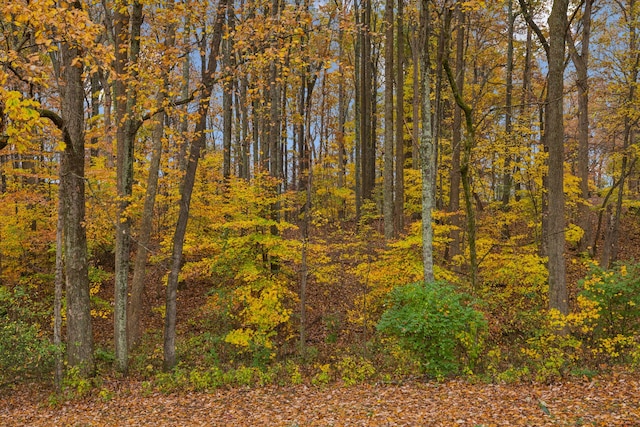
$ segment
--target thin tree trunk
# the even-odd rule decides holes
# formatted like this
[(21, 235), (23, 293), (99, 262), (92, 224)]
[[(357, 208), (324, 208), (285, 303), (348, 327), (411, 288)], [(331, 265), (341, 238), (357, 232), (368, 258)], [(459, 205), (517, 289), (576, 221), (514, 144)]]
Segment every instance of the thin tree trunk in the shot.
[(354, 13), (356, 28), (356, 39), (354, 42), (354, 72), (355, 76), (354, 83), (355, 100), (354, 111), (354, 121), (355, 127), (354, 131), (355, 141), (354, 145), (355, 155), (355, 203), (356, 219), (360, 219), (361, 215), (362, 201), (362, 146), (363, 142), (362, 127), (362, 105), (363, 101), (361, 79), (362, 78), (363, 34), (361, 18), (362, 14), (358, 2), (354, 2)]
[[(462, 221), (460, 215), (460, 181), (461, 177), (460, 168), (460, 164), (461, 142), (463, 133), (462, 118), (462, 110), (457, 104), (454, 110), (453, 119), (452, 152), (450, 178), (449, 211), (452, 214), (451, 219), (452, 229), (450, 233), (451, 240), (448, 249), (448, 258), (450, 260), (460, 254)], [(455, 80), (459, 91), (463, 92), (464, 88), (465, 63), (464, 58), (465, 20), (464, 12), (459, 6), (455, 9), (457, 26), (456, 35), (456, 76)]]
[[(394, 59), (394, 51), (393, 47), (394, 37), (394, 27), (393, 23), (394, 17), (394, 0), (386, 0), (385, 15), (385, 80), (384, 103), (384, 174), (383, 207), (384, 233), (385, 239), (390, 239), (394, 237), (395, 233), (394, 206), (394, 155), (393, 100), (394, 92), (393, 83), (394, 71), (393, 67)], [(400, 122), (397, 127), (401, 127)]]
[(128, 281), (130, 258), (130, 241), (131, 220), (127, 212), (131, 199), (133, 184), (134, 142), (138, 127), (134, 115), (134, 109), (137, 103), (137, 92), (131, 83), (137, 79), (137, 64), (139, 54), (143, 4), (134, 0), (129, 17), (127, 9), (116, 7), (114, 14), (114, 31), (115, 67), (117, 75), (115, 82), (116, 113), (117, 127), (116, 133), (117, 145), (117, 172), (118, 214), (116, 223), (114, 327), (114, 335), (116, 359), (115, 364), (118, 371), (126, 373), (128, 366), (127, 312)]
[(191, 146), (186, 170), (182, 185), (182, 192), (177, 223), (173, 241), (173, 249), (171, 261), (171, 270), (168, 278), (164, 330), (164, 360), (163, 365), (165, 370), (171, 370), (176, 364), (175, 342), (176, 338), (177, 302), (177, 294), (178, 278), (181, 267), (184, 241), (189, 213), (190, 203), (194, 185), (197, 167), (201, 152), (206, 143), (206, 120), (209, 107), (209, 103), (214, 84), (213, 76), (217, 66), (217, 59), (220, 49), (224, 19), (228, 0), (220, 0), (218, 6), (210, 43), (208, 63), (202, 65), (202, 86), (199, 107), (199, 119), (196, 125), (195, 133), (196, 137)]
[(395, 234), (401, 233), (404, 227), (404, 168), (405, 158), (404, 135), (404, 29), (404, 0), (398, 0), (396, 48), (396, 116), (395, 120), (396, 126), (396, 140), (395, 187), (394, 213), (395, 221)]
[(433, 140), (431, 119), (430, 80), (430, 65), (427, 39), (429, 20), (428, 0), (420, 0), (420, 96), (422, 105), (421, 116), (420, 156), (422, 181), (422, 234), (423, 270), (425, 282), (434, 282), (433, 245), (432, 211), (434, 202), (433, 183), (435, 176), (435, 149)]
[[(338, 40), (339, 52), (339, 69), (338, 71), (341, 77), (338, 82), (338, 129), (336, 137), (338, 148), (337, 158), (338, 164), (338, 172), (337, 181), (338, 189), (342, 190), (345, 186), (346, 172), (345, 134), (346, 114), (346, 93), (344, 73), (345, 69), (343, 62), (345, 61), (344, 44), (344, 32), (342, 20), (345, 21), (345, 6), (341, 3), (341, 23), (339, 26)], [(345, 200), (341, 198), (339, 202), (339, 219), (344, 219), (346, 215)]]
[[(512, 104), (514, 53), (514, 26), (515, 16), (513, 12), (513, 0), (509, 0), (508, 5), (508, 39), (507, 54), (506, 77), (505, 110), (505, 159), (502, 190), (502, 204), (505, 211), (508, 209), (511, 196), (512, 186), (512, 176), (511, 165), (513, 138), (512, 131)], [(509, 225), (505, 223), (503, 231), (503, 236), (508, 238), (509, 234)]]
[(375, 141), (372, 124), (374, 117), (372, 108), (373, 106), (372, 81), (373, 77), (371, 47), (371, 21), (372, 9), (371, 0), (364, 0), (364, 8), (361, 12), (363, 17), (362, 22), (362, 51), (360, 72), (361, 72), (360, 82), (361, 102), (361, 112), (362, 117), (360, 121), (361, 133), (361, 160), (362, 166), (361, 171), (362, 197), (363, 201), (368, 200), (372, 198), (375, 181)]
[[(153, 147), (149, 167), (149, 172), (144, 203), (135, 259), (133, 277), (131, 283), (131, 294), (127, 319), (127, 337), (130, 350), (138, 345), (142, 332), (141, 314), (142, 310), (142, 299), (145, 287), (145, 273), (148, 256), (151, 233), (153, 225), (153, 216), (158, 184), (158, 177), (162, 151), (162, 140), (164, 129), (165, 113), (158, 113), (152, 134)], [(158, 105), (161, 106), (165, 96), (163, 91), (158, 94)]]
[(578, 251), (585, 251), (592, 238), (591, 214), (588, 202), (589, 198), (589, 109), (589, 82), (588, 71), (589, 49), (592, 7), (593, 0), (585, 0), (582, 22), (581, 50), (579, 54), (574, 40), (570, 38), (568, 45), (572, 61), (576, 69), (578, 94), (578, 142), (577, 175), (580, 179), (580, 189), (582, 200), (578, 205), (578, 217), (577, 224), (584, 232), (578, 246)]
[(247, 88), (248, 84), (246, 76), (243, 76), (240, 82), (240, 88), (239, 101), (242, 115), (241, 122), (242, 148), (242, 170), (241, 177), (248, 181), (251, 175), (250, 166), (250, 141), (251, 139), (249, 133), (249, 111), (247, 102)]
[[(64, 218), (64, 211), (62, 186), (60, 186), (59, 191), (58, 210), (58, 214), (56, 230), (56, 253), (55, 270), (54, 293), (54, 314), (53, 343), (56, 350), (55, 371), (55, 387), (60, 392), (62, 385), (64, 362), (62, 350), (62, 304), (64, 280), (63, 238)], [(0, 270), (0, 278), (1, 276), (1, 268)]]
[[(232, 130), (232, 107), (233, 75), (231, 69), (231, 60), (232, 38), (227, 36), (222, 40), (222, 71), (224, 75), (223, 92), (222, 96), (223, 110), (223, 176), (227, 181), (231, 175), (231, 152)], [(227, 11), (227, 33), (231, 26), (234, 12), (229, 8)]]
[(412, 118), (412, 169), (418, 169), (420, 164), (419, 159), (420, 123), (421, 122), (420, 115), (420, 87), (420, 76), (419, 72), (420, 64), (420, 50), (421, 50), (419, 33), (415, 23), (412, 26), (412, 32), (413, 36), (412, 41), (412, 53), (413, 71), (412, 75), (413, 81)]

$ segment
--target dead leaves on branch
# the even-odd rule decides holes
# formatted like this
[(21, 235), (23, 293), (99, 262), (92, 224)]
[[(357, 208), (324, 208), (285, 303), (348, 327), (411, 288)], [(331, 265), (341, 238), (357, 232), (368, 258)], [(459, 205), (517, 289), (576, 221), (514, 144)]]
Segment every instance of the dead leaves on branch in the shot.
[(143, 393), (140, 383), (120, 383), (117, 391), (108, 399), (96, 398), (67, 402), (53, 408), (46, 404), (46, 394), (23, 391), (8, 393), (0, 401), (0, 424), (7, 426), (283, 426), (561, 426), (593, 425), (602, 426), (640, 426), (640, 376), (627, 374), (600, 376), (591, 381), (577, 380), (549, 385), (537, 384), (471, 384), (460, 380), (443, 383), (410, 383), (403, 385), (372, 385), (316, 387), (305, 386), (218, 390), (211, 394), (182, 392), (170, 395)]

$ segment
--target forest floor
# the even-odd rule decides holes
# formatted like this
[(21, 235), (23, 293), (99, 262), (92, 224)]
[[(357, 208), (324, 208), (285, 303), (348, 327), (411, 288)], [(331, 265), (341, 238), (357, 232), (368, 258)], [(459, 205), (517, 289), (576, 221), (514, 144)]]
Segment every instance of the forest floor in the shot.
[(11, 390), (2, 390), (0, 397), (0, 425), (5, 426), (310, 426), (580, 426), (640, 426), (640, 374), (614, 372), (590, 379), (579, 378), (552, 384), (490, 384), (453, 380), (439, 383), (414, 381), (396, 385), (364, 384), (348, 387), (337, 384), (322, 387), (300, 386), (219, 389), (210, 393), (194, 393), (186, 391), (169, 394), (146, 392), (139, 382), (123, 381), (106, 384), (108, 392), (51, 405), (48, 398), (50, 392), (21, 386)]

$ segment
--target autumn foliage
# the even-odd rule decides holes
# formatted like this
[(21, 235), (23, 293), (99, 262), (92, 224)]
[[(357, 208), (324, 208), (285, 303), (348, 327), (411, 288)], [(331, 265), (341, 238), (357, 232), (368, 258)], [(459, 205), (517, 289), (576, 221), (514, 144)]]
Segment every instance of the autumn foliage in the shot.
[[(640, 364), (640, 266), (638, 258), (640, 190), (637, 159), (639, 49), (637, 45), (638, 6), (634, 1), (570, 2), (555, 0), (554, 16), (568, 6), (566, 36), (547, 28), (543, 1), (390, 1), (385, 7), (375, 2), (189, 1), (184, 2), (4, 0), (0, 6), (0, 387), (29, 380), (45, 384), (55, 375), (59, 401), (81, 397), (112, 399), (103, 381), (130, 375), (142, 394), (184, 392), (236, 394), (223, 388), (281, 385), (309, 395), (338, 383), (368, 394), (370, 384), (393, 384), (416, 378), (454, 381), (439, 388), (461, 391), (457, 378), (490, 383), (536, 382), (535, 389), (551, 393), (545, 384), (570, 380), (585, 388), (596, 374), (626, 375)], [(372, 425), (391, 415), (366, 395)], [(549, 76), (551, 53), (564, 42), (564, 55)], [(514, 392), (510, 385), (500, 385), (500, 397)], [(548, 401), (551, 414), (567, 410)], [(423, 385), (413, 384), (407, 391), (413, 397)], [(596, 415), (584, 415), (582, 422), (600, 421)], [(542, 392), (529, 397), (537, 405)]]

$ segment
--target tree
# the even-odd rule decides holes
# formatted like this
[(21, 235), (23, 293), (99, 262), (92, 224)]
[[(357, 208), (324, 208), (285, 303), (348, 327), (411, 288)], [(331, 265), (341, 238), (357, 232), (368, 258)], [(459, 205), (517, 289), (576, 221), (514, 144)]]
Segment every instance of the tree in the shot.
[[(452, 214), (451, 221), (453, 226), (450, 235), (451, 241), (448, 247), (448, 257), (452, 258), (456, 256), (460, 253), (461, 240), (461, 230), (462, 226), (459, 212), (460, 208), (460, 165), (461, 141), (464, 133), (462, 123), (462, 109), (456, 104), (453, 114), (453, 131), (451, 139), (451, 166), (450, 173), (449, 210)], [(463, 92), (464, 88), (465, 65), (464, 56), (465, 32), (465, 13), (458, 4), (455, 9), (456, 20), (457, 24), (456, 29), (456, 37), (455, 80), (458, 91)]]
[(580, 241), (579, 250), (585, 250), (592, 239), (592, 230), (590, 212), (588, 203), (589, 195), (589, 134), (590, 130), (589, 121), (589, 80), (588, 71), (592, 8), (593, 0), (584, 0), (584, 9), (581, 21), (582, 33), (579, 51), (571, 31), (567, 31), (570, 57), (576, 69), (576, 83), (578, 90), (578, 137), (577, 174), (580, 179), (580, 190), (583, 201), (578, 207), (578, 224), (584, 233)]
[[(386, 239), (390, 239), (395, 235), (394, 202), (394, 128), (393, 126), (394, 120), (393, 114), (394, 110), (393, 100), (394, 92), (393, 82), (394, 78), (393, 68), (394, 62), (394, 27), (393, 23), (394, 17), (394, 0), (387, 0), (385, 8), (385, 79), (384, 102), (384, 189), (383, 193), (384, 227), (384, 234)], [(396, 126), (401, 127), (402, 123), (397, 122)]]
[(567, 315), (569, 308), (565, 273), (566, 269), (564, 258), (565, 242), (564, 160), (564, 73), (565, 45), (567, 34), (567, 22), (568, 0), (554, 0), (551, 12), (548, 19), (549, 33), (548, 41), (531, 16), (529, 5), (523, 0), (519, 0), (525, 20), (537, 35), (546, 52), (548, 65), (547, 88), (544, 117), (544, 144), (548, 153), (546, 186), (548, 205), (543, 218), (543, 235), (548, 262), (549, 280), (549, 307)]
[(138, 61), (141, 45), (141, 32), (143, 17), (143, 3), (134, 0), (131, 5), (122, 5), (117, 1), (112, 5), (113, 11), (105, 9), (107, 27), (113, 31), (112, 37), (115, 59), (113, 65), (115, 76), (113, 87), (115, 102), (116, 137), (117, 145), (117, 211), (115, 249), (114, 333), (116, 360), (116, 369), (121, 372), (127, 372), (128, 363), (127, 314), (128, 283), (131, 239), (131, 219), (127, 211), (131, 203), (133, 183), (134, 144), (139, 125), (134, 110), (137, 103), (137, 89), (135, 85), (139, 70)]
[[(85, 192), (84, 171), (85, 167), (84, 132), (84, 88), (83, 69), (78, 60), (84, 56), (79, 44), (63, 42), (60, 49), (60, 60), (61, 80), (65, 83), (61, 88), (62, 96), (60, 120), (49, 114), (43, 114), (52, 119), (62, 131), (65, 147), (61, 162), (61, 191), (64, 216), (64, 242), (67, 316), (67, 361), (70, 366), (79, 368), (81, 375), (91, 375), (94, 369), (92, 324), (90, 310), (87, 250), (85, 223)], [(77, 1), (69, 5), (71, 10), (82, 11), (81, 3)]]
[(176, 339), (177, 297), (178, 278), (182, 263), (182, 254), (190, 205), (198, 162), (206, 141), (207, 118), (211, 94), (215, 83), (214, 74), (216, 70), (227, 6), (231, 7), (227, 0), (220, 0), (218, 4), (214, 23), (209, 44), (208, 60), (202, 64), (200, 94), (198, 108), (198, 120), (195, 131), (195, 139), (191, 145), (186, 169), (182, 184), (182, 191), (177, 222), (173, 240), (173, 248), (171, 260), (171, 270), (168, 277), (166, 297), (166, 312), (164, 326), (164, 360), (163, 365), (166, 370), (172, 369), (176, 363), (175, 343)]
[(434, 206), (435, 194), (434, 196), (435, 164), (436, 160), (431, 121), (431, 91), (429, 51), (428, 46), (429, 6), (429, 0), (420, 0), (420, 81), (421, 117), (420, 154), (422, 185), (422, 245), (424, 278), (425, 282), (434, 282), (432, 213)]
[(395, 228), (396, 235), (404, 229), (404, 178), (405, 156), (404, 123), (404, 40), (405, 36), (404, 31), (404, 0), (398, 0), (397, 10), (396, 41), (396, 96), (396, 132), (395, 136), (396, 140), (395, 151), (396, 149), (395, 176), (395, 197), (394, 206)]
[(549, 306), (563, 314), (568, 314), (568, 299), (566, 283), (564, 251), (565, 247), (565, 233), (564, 172), (564, 124), (563, 119), (565, 42), (567, 31), (567, 20), (568, 0), (554, 0), (551, 12), (548, 19), (549, 31), (548, 70), (548, 84), (546, 108), (545, 143), (548, 149), (548, 198), (547, 245), (549, 276)]

